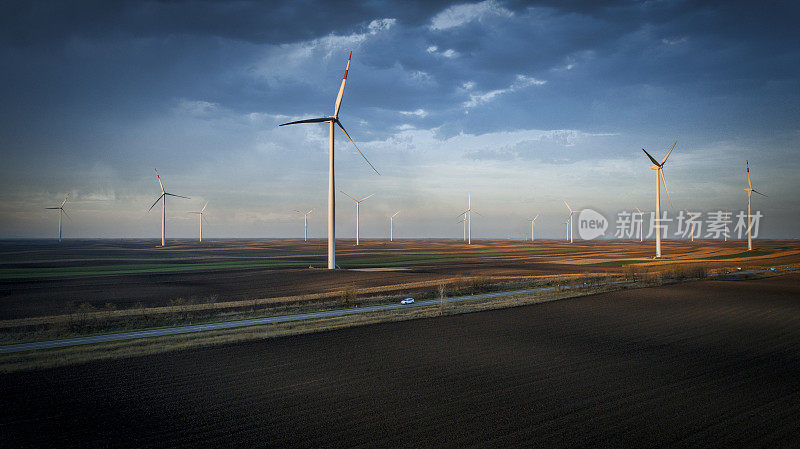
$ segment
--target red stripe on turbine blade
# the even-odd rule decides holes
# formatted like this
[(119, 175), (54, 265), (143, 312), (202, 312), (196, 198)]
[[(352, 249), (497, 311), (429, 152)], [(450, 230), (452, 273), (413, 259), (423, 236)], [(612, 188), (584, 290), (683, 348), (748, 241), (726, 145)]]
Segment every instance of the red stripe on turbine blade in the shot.
[(348, 73), (349, 69), (346, 69), (343, 79), (345, 79), (346, 81)]

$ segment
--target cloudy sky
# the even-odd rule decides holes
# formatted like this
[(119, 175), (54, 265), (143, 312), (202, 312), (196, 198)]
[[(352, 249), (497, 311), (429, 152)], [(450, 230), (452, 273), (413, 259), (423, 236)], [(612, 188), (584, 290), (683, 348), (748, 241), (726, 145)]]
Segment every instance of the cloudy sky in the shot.
[[(339, 118), (381, 175), (376, 175), (341, 135), (337, 135), (336, 186), (354, 196), (376, 195), (362, 204), (362, 236), (383, 237), (387, 232), (386, 214), (398, 210), (396, 237), (461, 237), (458, 217), (472, 192), (474, 237), (522, 237), (530, 230), (526, 220), (538, 213), (537, 237), (563, 236), (564, 204), (600, 211), (613, 221), (620, 210), (654, 209), (655, 174), (640, 147), (660, 158), (675, 140), (679, 141), (664, 170), (674, 208), (696, 211), (741, 210), (746, 207), (744, 159), (750, 160), (755, 187), (770, 196), (754, 198), (754, 207), (764, 214), (760, 235), (771, 238), (800, 237), (800, 180), (800, 38), (797, 3), (655, 1), (485, 1), (477, 3), (381, 0), (364, 2), (302, 1), (281, 2), (146, 1), (4, 2), (0, 8), (0, 192), (0, 237), (52, 237), (57, 231), (54, 207), (71, 191), (65, 237), (158, 237), (161, 210), (146, 211), (160, 193), (153, 169), (158, 167), (168, 191), (193, 198), (168, 201), (168, 237), (194, 236), (197, 224), (190, 212), (208, 201), (208, 237), (302, 237), (302, 218), (293, 209), (315, 209), (310, 218), (310, 235), (324, 237), (327, 194), (327, 126), (319, 124), (277, 128), (280, 122), (331, 114), (349, 51), (354, 54)], [(337, 192), (337, 228), (342, 238), (354, 235), (354, 204)]]

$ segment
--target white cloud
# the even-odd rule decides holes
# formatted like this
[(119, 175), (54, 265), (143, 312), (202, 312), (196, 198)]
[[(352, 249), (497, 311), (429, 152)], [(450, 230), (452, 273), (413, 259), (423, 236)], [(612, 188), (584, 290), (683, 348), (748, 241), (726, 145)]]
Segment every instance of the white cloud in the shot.
[(429, 53), (434, 53), (438, 50), (438, 46), (434, 45), (430, 46), (425, 50)]
[[(547, 81), (524, 75), (517, 75), (515, 80), (509, 87), (501, 89), (497, 89), (481, 93), (470, 93), (470, 99), (462, 104), (465, 108), (469, 109), (488, 102), (500, 95), (516, 91), (529, 86), (536, 85), (544, 85)], [(474, 83), (467, 88), (465, 83), (465, 88), (471, 90), (474, 85)]]
[(384, 19), (379, 19), (371, 21), (368, 27), (370, 34), (376, 34), (379, 32), (387, 30), (393, 27), (396, 23), (396, 19), (392, 18), (382, 18)]
[(482, 2), (469, 4), (460, 4), (451, 6), (437, 14), (432, 19), (429, 28), (433, 30), (445, 30), (461, 26), (487, 16), (512, 17), (513, 12), (501, 6), (494, 0), (486, 0)]
[(203, 116), (217, 111), (218, 107), (216, 103), (198, 100), (194, 100), (180, 99), (174, 110), (176, 113), (194, 116)]
[(426, 117), (429, 113), (425, 110), (420, 108), (419, 109), (412, 111), (399, 111), (400, 113), (401, 114), (409, 116), (413, 115), (422, 118)]
[(442, 57), (443, 56), (447, 58), (454, 58), (459, 56), (459, 53), (452, 49), (448, 49), (442, 53)]

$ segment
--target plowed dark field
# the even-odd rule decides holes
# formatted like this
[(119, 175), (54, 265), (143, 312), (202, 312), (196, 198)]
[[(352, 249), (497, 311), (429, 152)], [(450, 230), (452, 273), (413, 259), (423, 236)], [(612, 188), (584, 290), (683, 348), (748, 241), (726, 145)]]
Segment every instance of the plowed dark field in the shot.
[(0, 439), (4, 447), (271, 447), (413, 447), (440, 446), (543, 447), (592, 446), (799, 447), (800, 437), (800, 275), (787, 275), (763, 280), (694, 282), (656, 288), (622, 291), (517, 308), (351, 328), (343, 330), (0, 376), (4, 409), (0, 417)]

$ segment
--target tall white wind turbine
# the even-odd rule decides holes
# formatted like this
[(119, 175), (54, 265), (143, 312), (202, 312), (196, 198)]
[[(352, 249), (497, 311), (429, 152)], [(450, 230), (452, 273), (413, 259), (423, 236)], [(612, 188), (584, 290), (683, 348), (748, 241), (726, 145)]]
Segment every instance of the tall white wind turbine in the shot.
[(304, 242), (307, 242), (307, 219), (309, 214), (313, 212), (313, 207), (312, 209), (306, 212), (298, 211), (300, 210), (294, 210), (298, 213), (304, 216)]
[(640, 233), (639, 231), (640, 237), (640, 242), (643, 242), (643, 224), (644, 226), (643, 217), (643, 213), (637, 206), (636, 208), (637, 212), (639, 216), (639, 221)]
[(359, 209), (360, 203), (375, 195), (373, 194), (356, 201), (356, 199), (343, 191), (340, 192), (344, 194), (349, 198), (355, 202), (356, 206), (356, 246), (360, 245), (359, 244)]
[(564, 201), (565, 206), (567, 207), (569, 211), (568, 220), (568, 226), (569, 242), (573, 244), (573, 216), (576, 211), (572, 210), (570, 206)]
[(400, 212), (401, 211), (397, 211), (396, 213), (390, 216), (389, 215), (385, 216), (389, 219), (390, 223), (390, 242), (394, 241), (393, 240), (393, 220)]
[(61, 243), (62, 239), (62, 213), (68, 217), (69, 217), (64, 210), (64, 206), (68, 199), (70, 193), (67, 193), (66, 197), (58, 207), (49, 207), (45, 209), (54, 210), (59, 210), (58, 221), (58, 242)]
[(665, 178), (663, 174), (663, 167), (672, 151), (678, 142), (676, 140), (675, 142), (661, 162), (662, 163), (657, 162), (643, 147), (642, 150), (653, 163), (654, 164), (651, 169), (657, 170), (657, 180), (656, 203), (655, 219), (656, 223), (655, 227), (656, 231), (656, 258), (661, 258), (661, 230), (660, 226), (661, 216), (660, 197), (661, 183), (663, 180), (664, 189), (671, 207), (672, 205), (668, 192)]
[(534, 241), (534, 230), (535, 220), (538, 218), (539, 214), (537, 214), (533, 219), (529, 220), (531, 224), (531, 238), (532, 244)]
[(173, 196), (186, 199), (191, 199), (187, 197), (166, 192), (159, 174), (158, 174), (157, 170), (155, 170), (162, 193), (159, 197), (148, 210), (148, 213), (160, 200), (162, 203), (162, 212), (161, 235), (161, 247), (165, 246), (165, 233), (166, 211), (166, 196)]
[(312, 123), (329, 123), (329, 161), (328, 204), (328, 269), (336, 269), (335, 256), (335, 200), (334, 193), (335, 189), (334, 166), (334, 125), (338, 126), (345, 135), (351, 142), (359, 153), (375, 172), (380, 175), (373, 165), (366, 158), (349, 135), (341, 123), (338, 117), (348, 73), (352, 52), (350, 52), (346, 68), (339, 92), (336, 99), (333, 116), (295, 121), (278, 125), (283, 126), (295, 124)]
[(752, 250), (751, 223), (751, 194), (756, 193), (766, 197), (766, 195), (762, 193), (755, 190), (752, 186), (750, 175), (749, 166), (749, 161), (746, 161), (746, 172), (747, 174), (748, 188), (743, 189), (747, 192), (747, 210), (748, 224), (747, 228), (748, 246), (748, 251)]
[(201, 211), (197, 212), (188, 212), (191, 214), (195, 214), (199, 215), (199, 223), (200, 227), (199, 234), (199, 242), (202, 243), (203, 227), (203, 220), (207, 221), (204, 216), (204, 212), (208, 204), (207, 200), (205, 204), (202, 208)]

